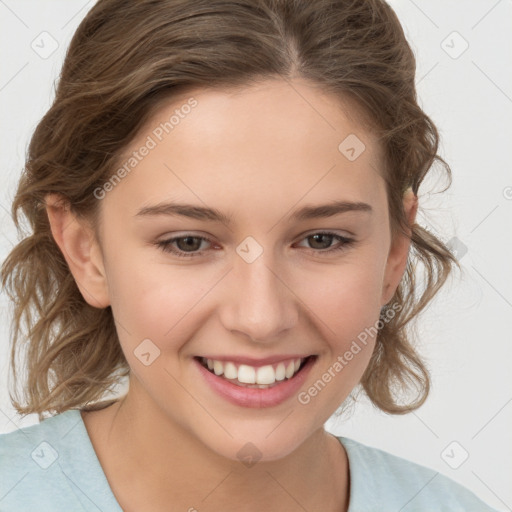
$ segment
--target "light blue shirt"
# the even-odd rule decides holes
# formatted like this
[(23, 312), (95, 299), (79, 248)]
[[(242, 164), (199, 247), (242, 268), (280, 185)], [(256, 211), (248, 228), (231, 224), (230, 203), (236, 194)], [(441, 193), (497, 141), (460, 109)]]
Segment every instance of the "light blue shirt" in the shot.
[[(0, 512), (123, 512), (113, 494), (93, 447), (79, 411), (72, 409), (44, 420), (39, 424), (28, 426), (6, 434), (0, 434)], [(435, 471), (380, 450), (344, 437), (337, 437), (348, 453), (350, 473), (350, 497), (349, 512), (496, 512), (463, 486)]]

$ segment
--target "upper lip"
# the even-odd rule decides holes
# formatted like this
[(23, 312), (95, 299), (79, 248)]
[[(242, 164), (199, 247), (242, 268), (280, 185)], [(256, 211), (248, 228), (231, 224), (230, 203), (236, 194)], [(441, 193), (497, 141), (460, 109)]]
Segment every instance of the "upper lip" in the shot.
[(296, 359), (304, 359), (314, 354), (288, 354), (284, 355), (271, 356), (264, 358), (258, 358), (239, 356), (230, 356), (212, 355), (198, 356), (207, 359), (216, 360), (226, 362), (230, 361), (236, 363), (256, 367), (274, 364), (285, 361)]

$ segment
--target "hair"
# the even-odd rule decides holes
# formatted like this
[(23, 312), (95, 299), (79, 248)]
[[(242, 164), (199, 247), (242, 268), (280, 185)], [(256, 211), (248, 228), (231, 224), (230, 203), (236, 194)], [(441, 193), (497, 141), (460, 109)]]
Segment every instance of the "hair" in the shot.
[[(35, 129), (29, 145), (26, 162), (12, 205), (12, 217), (21, 238), (2, 265), (2, 283), (14, 304), (10, 364), (15, 383), (20, 379), (15, 356), (24, 350), (22, 400), (16, 387), (10, 392), (10, 400), (20, 415), (37, 413), (41, 422), (44, 412), (59, 413), (71, 408), (92, 409), (130, 370), (121, 349), (110, 306), (96, 309), (85, 301), (54, 238), (45, 207), (45, 195), (56, 192), (76, 215), (97, 225), (99, 202), (93, 191), (107, 181), (115, 169), (121, 153), (158, 108), (184, 92), (205, 88), (242, 88), (270, 79), (303, 79), (351, 105), (364, 118), (377, 136), (383, 151), (382, 171), (386, 186), (391, 233), (405, 232), (411, 241), (405, 273), (392, 299), (394, 315), (379, 327), (375, 348), (359, 384), (374, 405), (389, 414), (401, 414), (417, 409), (427, 398), (430, 386), (429, 371), (416, 350), (415, 334), (408, 327), (443, 285), (457, 260), (441, 240), (418, 224), (408, 225), (402, 202), (404, 193), (410, 186), (416, 196), (420, 185), (434, 163), (439, 163), (452, 183), (450, 166), (437, 154), (439, 141), (438, 129), (418, 105), (415, 87), (416, 61), (395, 12), (384, 0), (137, 0), (99, 0), (83, 19), (70, 43), (56, 88), (54, 101)], [(30, 233), (23, 233), (18, 211), (30, 222)], [(401, 393), (413, 391), (413, 400), (399, 404)], [(423, 270), (424, 286), (418, 290), (418, 270)]]

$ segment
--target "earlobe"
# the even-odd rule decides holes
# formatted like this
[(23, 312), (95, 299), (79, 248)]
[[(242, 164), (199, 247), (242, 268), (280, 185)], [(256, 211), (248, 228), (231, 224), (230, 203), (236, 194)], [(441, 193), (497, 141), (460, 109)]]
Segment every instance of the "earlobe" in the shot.
[(418, 197), (413, 193), (411, 188), (408, 188), (404, 195), (404, 209), (409, 227), (407, 236), (399, 232), (393, 241), (388, 255), (388, 259), (386, 265), (385, 277), (382, 290), (381, 305), (387, 304), (391, 299), (400, 283), (406, 268), (410, 245), (410, 237), (412, 233), (412, 227), (415, 221), (418, 205)]
[(56, 194), (47, 194), (46, 199), (46, 209), (53, 237), (64, 257), (82, 295), (88, 304), (97, 308), (105, 308), (110, 304), (105, 270), (99, 245), (90, 226), (82, 220), (78, 219), (69, 208), (69, 203), (63, 198)]

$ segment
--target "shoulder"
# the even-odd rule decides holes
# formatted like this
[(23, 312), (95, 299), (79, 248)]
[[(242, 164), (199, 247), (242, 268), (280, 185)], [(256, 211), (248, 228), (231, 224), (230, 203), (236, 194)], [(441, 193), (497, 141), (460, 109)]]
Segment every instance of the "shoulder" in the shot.
[(348, 438), (337, 437), (346, 449), (349, 461), (351, 484), (351, 495), (349, 512), (359, 512), (382, 511), (385, 505), (387, 510), (400, 510), (404, 512), (418, 512), (434, 510), (438, 512), (496, 512), (465, 487), (444, 475), (434, 470), (399, 457), (379, 449), (368, 446)]
[(74, 504), (76, 497), (65, 474), (65, 461), (73, 443), (73, 436), (69, 434), (81, 419), (79, 410), (68, 410), (68, 411), (46, 419), (37, 424), (21, 428), (8, 433), (0, 434), (0, 511), (5, 512), (33, 509), (40, 511), (50, 511), (69, 510), (69, 506)]
[(26, 427), (19, 428), (11, 432), (0, 434), (0, 459), (2, 463), (0, 467), (2, 471), (6, 472), (6, 463), (10, 462), (10, 468), (17, 467), (27, 467), (27, 463), (31, 460), (38, 467), (44, 466), (48, 467), (58, 458), (58, 454), (52, 444), (59, 444), (67, 435), (78, 419), (79, 410), (69, 410), (64, 413), (48, 418), (37, 424)]

